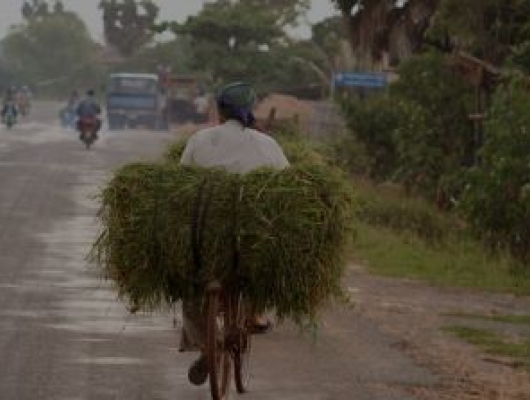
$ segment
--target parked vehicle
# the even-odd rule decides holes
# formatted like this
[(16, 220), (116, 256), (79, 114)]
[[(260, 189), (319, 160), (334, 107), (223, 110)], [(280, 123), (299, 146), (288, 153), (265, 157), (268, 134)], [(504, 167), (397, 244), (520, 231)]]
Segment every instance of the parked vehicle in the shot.
[(106, 101), (107, 105), (108, 123), (109, 129), (132, 128), (139, 126), (145, 126), (157, 130), (168, 129), (169, 125), (167, 109), (167, 94), (160, 90), (158, 76), (154, 74), (126, 73), (110, 74), (107, 87), (107, 97)]
[(201, 89), (198, 81), (195, 77), (174, 75), (169, 78), (166, 90), (168, 94), (168, 108), (171, 121), (177, 123), (203, 123), (207, 121), (209, 117), (211, 107), (211, 103), (208, 97)]

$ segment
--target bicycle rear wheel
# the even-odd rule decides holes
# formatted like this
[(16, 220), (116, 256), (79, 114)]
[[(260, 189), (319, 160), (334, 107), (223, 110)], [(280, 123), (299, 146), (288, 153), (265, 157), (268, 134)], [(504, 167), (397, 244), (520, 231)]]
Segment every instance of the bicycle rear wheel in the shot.
[(249, 304), (246, 302), (244, 296), (239, 295), (234, 303), (233, 312), (233, 320), (237, 328), (236, 342), (233, 351), (232, 350), (234, 361), (234, 376), (236, 387), (238, 393), (243, 393), (247, 391), (250, 378), (251, 368), (251, 359), (252, 339), (250, 322), (251, 316), (251, 312)]
[(229, 350), (224, 342), (227, 335), (227, 330), (229, 326), (230, 304), (221, 304), (221, 289), (219, 285), (215, 284), (208, 287), (207, 302), (207, 329), (206, 352), (208, 364), (209, 378), (211, 394), (213, 400), (226, 400), (229, 394), (231, 377), (231, 359)]

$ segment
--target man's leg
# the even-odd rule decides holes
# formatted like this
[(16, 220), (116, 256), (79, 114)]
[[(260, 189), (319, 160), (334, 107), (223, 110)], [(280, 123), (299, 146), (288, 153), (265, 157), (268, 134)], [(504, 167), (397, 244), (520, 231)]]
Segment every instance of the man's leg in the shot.
[(195, 351), (199, 350), (203, 347), (205, 338), (205, 324), (203, 312), (202, 299), (198, 300), (188, 300), (182, 302), (183, 326), (180, 349), (182, 351)]
[(183, 301), (182, 309), (183, 313), (183, 327), (180, 346), (180, 351), (200, 351), (201, 355), (191, 366), (188, 372), (188, 377), (191, 383), (197, 385), (201, 385), (206, 382), (208, 375), (208, 370), (206, 358), (204, 352), (205, 338), (206, 334), (205, 329), (205, 321), (203, 311), (203, 303), (202, 299), (190, 301)]

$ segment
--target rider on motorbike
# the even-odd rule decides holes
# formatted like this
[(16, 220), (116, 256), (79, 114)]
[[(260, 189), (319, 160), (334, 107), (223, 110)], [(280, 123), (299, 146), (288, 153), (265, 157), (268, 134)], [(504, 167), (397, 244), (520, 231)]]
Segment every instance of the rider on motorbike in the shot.
[(84, 99), (78, 104), (76, 109), (76, 113), (78, 117), (77, 129), (81, 132), (82, 130), (82, 124), (84, 120), (89, 119), (93, 120), (96, 126), (95, 131), (96, 139), (98, 136), (97, 134), (101, 128), (102, 122), (98, 117), (101, 113), (101, 107), (96, 99), (94, 90), (88, 90)]
[(68, 99), (66, 107), (70, 110), (75, 111), (77, 108), (80, 98), (79, 93), (75, 88), (71, 93)]
[(1, 114), (2, 118), (2, 120), (4, 120), (6, 115), (10, 112), (12, 113), (15, 118), (17, 117), (18, 113), (15, 96), (16, 88), (12, 87), (7, 90), (6, 95), (4, 98), (2, 110)]
[(79, 93), (75, 88), (70, 94), (67, 101), (66, 105), (61, 109), (59, 114), (63, 127), (75, 127), (75, 123), (77, 119), (77, 108), (79, 104), (80, 98)]
[[(208, 167), (221, 167), (232, 173), (247, 173), (258, 168), (267, 166), (279, 169), (285, 169), (289, 163), (280, 147), (274, 139), (254, 129), (255, 118), (252, 112), (256, 99), (256, 95), (252, 87), (246, 83), (239, 82), (228, 85), (222, 89), (216, 100), (221, 124), (215, 127), (202, 130), (194, 134), (188, 141), (181, 158), (181, 164)], [(205, 327), (200, 298), (195, 301), (183, 301), (183, 329), (181, 341), (181, 351), (196, 350), (201, 350), (201, 356), (194, 362), (189, 371), (188, 376), (192, 383), (198, 385), (202, 384), (206, 381), (208, 372), (206, 357), (202, 352), (204, 348)], [(253, 324), (255, 333), (265, 332), (271, 328), (271, 322), (261, 316), (254, 316)]]
[(29, 109), (30, 105), (30, 101), (27, 88), (25, 85), (24, 87), (23, 87), (16, 91), (15, 98), (16, 103), (19, 111), (20, 111), (21, 115), (24, 116), (28, 114)]

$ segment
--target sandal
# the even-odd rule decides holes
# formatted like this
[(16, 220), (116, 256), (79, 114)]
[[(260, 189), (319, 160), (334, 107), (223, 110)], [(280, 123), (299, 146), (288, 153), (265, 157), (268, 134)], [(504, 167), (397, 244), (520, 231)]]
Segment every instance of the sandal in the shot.
[(203, 385), (206, 381), (208, 377), (208, 368), (207, 359), (205, 355), (201, 355), (190, 367), (188, 373), (188, 378), (190, 382), (194, 385), (198, 386)]

